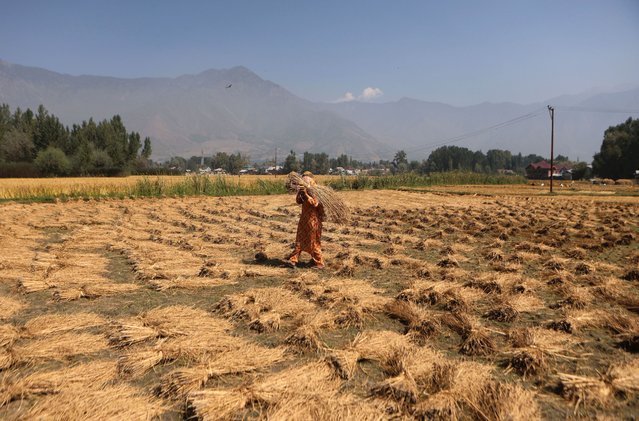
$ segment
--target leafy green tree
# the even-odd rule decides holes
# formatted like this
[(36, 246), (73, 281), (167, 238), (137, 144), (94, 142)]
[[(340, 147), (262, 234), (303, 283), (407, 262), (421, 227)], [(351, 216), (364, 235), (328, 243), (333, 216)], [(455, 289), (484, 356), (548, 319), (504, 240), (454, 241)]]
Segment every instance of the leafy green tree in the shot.
[(39, 152), (34, 161), (34, 163), (40, 172), (42, 174), (46, 176), (60, 176), (68, 174), (71, 169), (71, 163), (63, 151), (55, 146), (50, 146)]
[(319, 153), (321, 154), (317, 154), (316, 160), (316, 164), (317, 164), (315, 172), (318, 174), (328, 174), (330, 169), (329, 157), (328, 154), (324, 153)]
[(33, 142), (28, 134), (22, 131), (16, 129), (8, 130), (1, 139), (0, 137), (0, 158), (9, 162), (29, 162), (33, 160), (34, 146)]
[(344, 168), (352, 167), (352, 159), (348, 156), (346, 154), (342, 154), (335, 159), (331, 159), (330, 162), (330, 166), (333, 168), (341, 167)]
[(510, 151), (496, 149), (492, 149), (487, 151), (486, 155), (486, 159), (491, 172), (496, 172), (501, 169), (511, 169), (512, 155)]
[(182, 171), (186, 170), (187, 166), (187, 161), (184, 157), (175, 156), (170, 158), (170, 159), (166, 164), (169, 169), (174, 168), (179, 170)]
[(138, 155), (138, 152), (142, 145), (139, 133), (135, 132), (131, 132), (128, 137), (127, 154), (127, 161), (130, 163), (134, 163)]
[(152, 153), (151, 140), (149, 137), (145, 137), (144, 142), (143, 148), (141, 153), (141, 157), (149, 160)]
[(187, 161), (186, 168), (192, 171), (198, 171), (201, 167), (202, 161), (205, 168), (207, 166), (214, 169), (219, 167), (214, 166), (213, 159), (210, 157), (195, 156), (191, 156)]
[[(110, 121), (105, 120), (102, 124), (102, 128), (105, 144), (105, 149), (113, 161), (114, 165), (119, 168), (123, 168), (127, 164), (128, 152), (128, 138), (127, 133), (120, 116), (115, 114)], [(98, 125), (98, 131), (100, 131), (100, 125)]]
[(95, 163), (95, 148), (92, 143), (85, 141), (77, 147), (74, 155), (72, 156), (71, 161), (73, 168), (73, 172), (74, 172), (80, 175), (89, 175), (93, 172)]
[(639, 119), (628, 118), (625, 122), (616, 126), (608, 128), (604, 133), (604, 137), (599, 154), (595, 154), (593, 162), (593, 172), (597, 175), (601, 177), (616, 179), (623, 178), (630, 178), (639, 167)]
[(473, 153), (472, 162), (473, 167), (472, 171), (479, 173), (486, 172), (490, 169), (487, 158), (481, 151), (477, 151)]
[(226, 171), (231, 174), (239, 174), (240, 170), (248, 165), (248, 157), (242, 155), (238, 152), (237, 154), (233, 154), (229, 155), (228, 165), (227, 166)]
[[(120, 117), (116, 115), (110, 120), (104, 120), (97, 124), (92, 119), (79, 125), (74, 124), (71, 130), (62, 125), (58, 118), (50, 113), (40, 104), (35, 115), (30, 109), (23, 111), (18, 107), (12, 114), (8, 105), (4, 104), (0, 106), (0, 158), (9, 162), (30, 161), (41, 152), (53, 147), (63, 151), (66, 157), (71, 157), (71, 173), (80, 174), (96, 173), (114, 175), (140, 165), (141, 160), (149, 158), (151, 153), (151, 142), (149, 138), (144, 138), (144, 150), (139, 154), (142, 144), (140, 135), (136, 132), (127, 133)], [(44, 157), (58, 156), (49, 151)]]
[(33, 134), (35, 124), (34, 113), (29, 109), (23, 112), (18, 106), (14, 112), (12, 117), (13, 123), (13, 127), (31, 135)]
[(0, 107), (0, 139), (4, 138), (4, 134), (13, 128), (12, 122), (11, 111), (9, 105), (3, 103)]
[(114, 164), (112, 159), (108, 152), (102, 149), (97, 149), (94, 151), (93, 162), (93, 168), (96, 174), (103, 174), (112, 169)]
[(211, 165), (210, 165), (212, 169), (222, 168), (226, 171), (228, 171), (230, 157), (229, 156), (226, 152), (217, 152), (212, 158)]
[(591, 170), (585, 162), (579, 162), (574, 164), (572, 171), (572, 176), (573, 180), (578, 180), (587, 179), (591, 177)]
[(407, 158), (406, 151), (401, 150), (396, 153), (392, 162), (391, 170), (393, 174), (402, 173), (407, 172), (409, 168), (409, 164)]
[(406, 152), (400, 149), (395, 155), (392, 164), (391, 170), (393, 174), (402, 173), (409, 171), (409, 165)]
[(428, 158), (426, 166), (429, 171), (452, 171), (456, 170), (463, 171), (473, 171), (475, 167), (476, 154), (472, 151), (466, 148), (454, 146), (443, 146), (432, 151)]
[(315, 174), (327, 174), (330, 168), (329, 163), (329, 156), (325, 153), (314, 153), (304, 152), (304, 153), (301, 165), (301, 170), (306, 170), (310, 171)]
[(292, 149), (287, 157), (286, 157), (283, 165), (283, 169), (284, 173), (289, 173), (293, 171), (300, 171), (300, 164), (295, 153)]
[(68, 147), (68, 142), (69, 134), (57, 117), (50, 115), (43, 105), (39, 105), (36, 117), (33, 132), (33, 142), (37, 151), (43, 150), (50, 145), (61, 149), (66, 152), (69, 152)]

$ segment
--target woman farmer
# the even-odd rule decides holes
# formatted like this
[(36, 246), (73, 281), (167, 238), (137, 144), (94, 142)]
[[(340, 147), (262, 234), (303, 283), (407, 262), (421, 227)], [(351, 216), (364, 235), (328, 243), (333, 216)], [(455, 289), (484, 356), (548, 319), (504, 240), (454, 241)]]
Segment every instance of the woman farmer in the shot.
[[(322, 225), (325, 215), (323, 205), (319, 202), (317, 198), (310, 194), (302, 184), (298, 189), (296, 197), (296, 203), (302, 205), (302, 211), (298, 225), (294, 250), (288, 259), (291, 266), (295, 266), (298, 262), (301, 252), (306, 252), (310, 254), (312, 258), (314, 268), (320, 269), (324, 268), (324, 262), (321, 250), (321, 237)], [(304, 182), (311, 186), (316, 184), (311, 172), (305, 171), (302, 178)]]

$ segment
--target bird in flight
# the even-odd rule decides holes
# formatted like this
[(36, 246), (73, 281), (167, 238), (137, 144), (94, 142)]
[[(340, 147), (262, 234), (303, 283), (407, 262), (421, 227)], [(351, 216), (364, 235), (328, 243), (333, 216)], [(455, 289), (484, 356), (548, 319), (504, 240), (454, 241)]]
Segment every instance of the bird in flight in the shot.
[(226, 87), (227, 89), (232, 87), (232, 84), (228, 84)]

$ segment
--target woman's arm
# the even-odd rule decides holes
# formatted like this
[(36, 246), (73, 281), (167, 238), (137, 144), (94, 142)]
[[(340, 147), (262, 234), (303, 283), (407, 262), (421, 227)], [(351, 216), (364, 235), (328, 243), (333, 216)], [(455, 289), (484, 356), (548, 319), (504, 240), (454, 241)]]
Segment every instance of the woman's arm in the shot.
[(301, 205), (303, 202), (307, 202), (313, 207), (317, 207), (319, 204), (318, 200), (314, 198), (309, 194), (305, 188), (300, 188), (300, 189), (296, 198), (296, 202)]

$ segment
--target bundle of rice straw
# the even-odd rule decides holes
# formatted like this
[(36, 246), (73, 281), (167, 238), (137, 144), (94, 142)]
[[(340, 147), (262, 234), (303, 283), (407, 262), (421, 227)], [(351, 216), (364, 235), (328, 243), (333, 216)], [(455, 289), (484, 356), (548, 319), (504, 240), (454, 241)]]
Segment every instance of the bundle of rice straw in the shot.
[(339, 224), (344, 224), (348, 222), (350, 216), (350, 212), (347, 206), (334, 190), (327, 186), (307, 182), (301, 175), (295, 172), (291, 172), (288, 176), (286, 187), (290, 193), (297, 193), (301, 187), (304, 187), (311, 196), (317, 199), (324, 209), (326, 216), (331, 222)]

